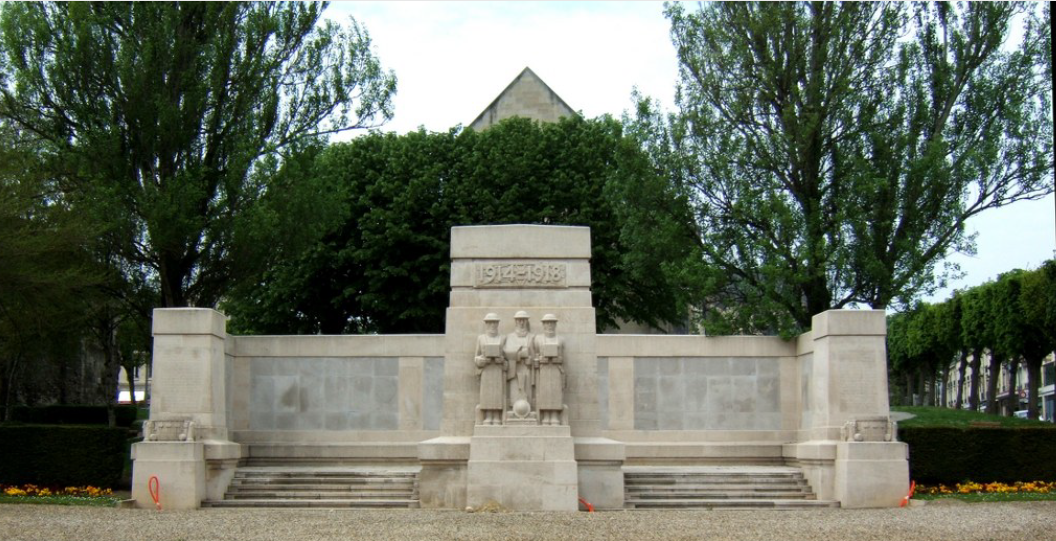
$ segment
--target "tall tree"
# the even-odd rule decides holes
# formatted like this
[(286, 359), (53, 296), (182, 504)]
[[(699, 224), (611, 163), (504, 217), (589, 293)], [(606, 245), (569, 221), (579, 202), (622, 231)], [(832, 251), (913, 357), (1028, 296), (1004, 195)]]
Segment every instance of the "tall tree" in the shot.
[(1021, 336), (1021, 351), (1027, 368), (1028, 418), (1039, 419), (1039, 389), (1041, 385), (1041, 369), (1044, 359), (1056, 350), (1056, 260), (1049, 260), (1040, 268), (1033, 271), (1012, 271), (1008, 279), (1018, 281), (1021, 285), (1021, 293), (1019, 297), (1019, 307), (1025, 332)]
[(992, 281), (967, 290), (961, 298), (963, 311), (960, 332), (962, 356), (967, 355), (970, 359), (971, 378), (968, 382), (968, 403), (970, 411), (978, 411), (981, 376), (982, 358), (985, 351), (994, 347), (992, 312), (994, 293), (994, 286)]
[[(84, 327), (91, 294), (104, 282), (103, 271), (92, 258), (91, 245), (95, 231), (91, 223), (73, 211), (48, 178), (41, 176), (41, 157), (25, 134), (0, 120), (0, 408), (0, 420), (6, 419), (7, 408), (14, 403), (20, 380), (25, 374), (36, 372), (31, 364), (55, 353), (52, 344), (61, 344), (64, 349), (75, 349)], [(61, 373), (70, 361), (67, 350), (57, 361)], [(57, 386), (61, 396), (65, 381)]]
[(213, 305), (226, 287), (250, 270), (269, 245), (238, 246), (234, 225), (251, 210), (268, 186), (251, 180), (260, 158), (291, 154), (333, 133), (368, 126), (391, 117), (391, 100), (397, 80), (372, 55), (368, 33), (353, 20), (347, 29), (319, 18), (326, 4), (308, 3), (131, 2), (127, 3), (5, 3), (0, 9), (0, 117), (35, 136), (56, 167), (50, 173), (60, 181), (65, 197), (82, 211), (108, 217), (113, 249), (125, 266), (142, 268), (157, 278), (161, 306)]
[(445, 133), (414, 132), (403, 135), (374, 133), (327, 149), (307, 174), (343, 204), (342, 216), (323, 237), (296, 257), (262, 268), (258, 279), (232, 291), (223, 308), (232, 316), (232, 329), (252, 333), (442, 332), (450, 287), (449, 232), (454, 225), (520, 223), (591, 226), (593, 291), (599, 329), (613, 326), (619, 318), (655, 325), (683, 323), (699, 289), (683, 281), (682, 263), (701, 261), (694, 244), (692, 221), (686, 201), (668, 190), (633, 136), (624, 136), (620, 123), (609, 118), (586, 120), (577, 117), (546, 125), (522, 118), (508, 119), (482, 132), (454, 129)]
[[(796, 2), (754, 3), (714, 2), (692, 10), (679, 3), (666, 6), (681, 69), (675, 112), (664, 126), (656, 127), (657, 114), (638, 117), (663, 139), (657, 161), (669, 170), (674, 183), (692, 188), (705, 257), (731, 276), (725, 288), (740, 306), (716, 313), (740, 317), (741, 330), (772, 328), (789, 332), (809, 327), (811, 316), (826, 309), (865, 304), (877, 309), (906, 302), (935, 285), (947, 275), (938, 265), (951, 250), (971, 251), (974, 240), (963, 231), (966, 220), (988, 209), (1053, 193), (1050, 86), (1041, 69), (1043, 51), (1049, 47), (1049, 33), (1024, 3), (935, 4)], [(1023, 13), (1028, 21), (1022, 42), (1011, 51), (1003, 49), (1013, 19)]]

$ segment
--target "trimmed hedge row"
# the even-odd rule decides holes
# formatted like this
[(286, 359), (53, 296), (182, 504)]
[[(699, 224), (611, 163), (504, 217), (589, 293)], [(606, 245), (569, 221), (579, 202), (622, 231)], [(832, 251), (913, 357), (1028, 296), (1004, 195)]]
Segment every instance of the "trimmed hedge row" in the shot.
[(911, 479), (924, 484), (953, 484), (964, 481), (1013, 483), (1017, 481), (1056, 480), (1056, 460), (1052, 459), (1056, 446), (1056, 428), (960, 428), (938, 427), (907, 427), (899, 429), (899, 439), (908, 444)]
[(89, 485), (105, 488), (114, 487), (120, 482), (128, 452), (128, 429), (87, 426), (28, 425), (0, 426), (0, 484), (22, 484), (31, 483), (43, 486), (80, 486)]
[[(32, 424), (107, 425), (108, 421), (106, 406), (60, 405), (35, 407), (23, 406), (12, 407), (10, 421)], [(137, 406), (123, 405), (114, 407), (117, 426), (127, 428), (137, 419)]]

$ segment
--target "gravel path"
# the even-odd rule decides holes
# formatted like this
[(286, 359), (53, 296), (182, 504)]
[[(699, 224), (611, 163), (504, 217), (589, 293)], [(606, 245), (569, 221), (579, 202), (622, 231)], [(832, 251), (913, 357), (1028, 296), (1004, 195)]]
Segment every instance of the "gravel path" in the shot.
[(836, 509), (769, 511), (639, 511), (596, 513), (468, 513), (453, 511), (411, 510), (309, 510), (211, 509), (183, 512), (33, 505), (0, 505), (0, 539), (7, 541), (35, 540), (119, 541), (276, 540), (459, 540), (614, 539), (639, 540), (856, 540), (969, 541), (973, 540), (1032, 541), (1056, 539), (1056, 501), (1037, 502), (937, 505), (881, 510), (842, 510)]

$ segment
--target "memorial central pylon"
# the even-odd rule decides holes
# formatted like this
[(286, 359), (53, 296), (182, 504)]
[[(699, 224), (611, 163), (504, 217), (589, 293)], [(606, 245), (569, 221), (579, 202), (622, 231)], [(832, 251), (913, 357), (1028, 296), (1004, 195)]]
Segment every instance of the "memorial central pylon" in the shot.
[[(589, 228), (519, 225), (453, 228), (451, 243), (451, 294), (446, 327), (444, 419), (441, 427), (446, 436), (422, 443), (423, 487), (431, 475), (445, 476), (443, 486), (465, 485), (465, 493), (423, 494), (423, 506), (429, 506), (433, 497), (446, 508), (460, 502), (473, 508), (491, 502), (516, 510), (577, 510), (581, 476), (598, 477), (576, 461), (578, 437), (585, 452), (609, 442), (600, 437), (597, 373), (595, 312), (590, 291), (590, 237)], [(622, 454), (622, 444), (613, 441), (607, 451)], [(608, 474), (616, 484), (623, 474), (614, 468)]]

